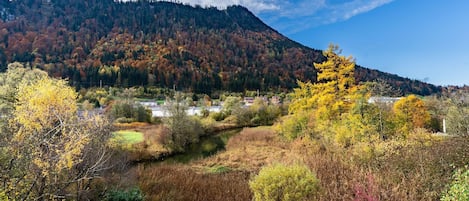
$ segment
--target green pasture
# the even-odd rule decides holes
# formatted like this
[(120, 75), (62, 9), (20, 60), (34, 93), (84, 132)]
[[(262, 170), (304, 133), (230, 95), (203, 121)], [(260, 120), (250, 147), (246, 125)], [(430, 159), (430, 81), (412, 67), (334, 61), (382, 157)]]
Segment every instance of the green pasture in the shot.
[(144, 141), (144, 137), (143, 133), (134, 131), (122, 130), (121, 131), (117, 131), (113, 133), (113, 137), (112, 141), (117, 142), (120, 144), (125, 145), (125, 144), (129, 145), (130, 144), (134, 144), (139, 143)]

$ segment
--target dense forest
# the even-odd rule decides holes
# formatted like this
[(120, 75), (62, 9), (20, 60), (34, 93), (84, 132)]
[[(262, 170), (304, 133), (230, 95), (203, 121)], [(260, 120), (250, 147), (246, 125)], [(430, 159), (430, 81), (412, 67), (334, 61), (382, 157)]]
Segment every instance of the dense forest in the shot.
[[(244, 7), (232, 6), (224, 10), (191, 6), (167, 2), (151, 2), (147, 1), (129, 2), (119, 2), (111, 0), (18, 0), (18, 1), (0, 1), (0, 72), (4, 72), (8, 63), (19, 61), (42, 69), (55, 77), (69, 78), (70, 84), (76, 87), (90, 87), (102, 85), (123, 87), (140, 86), (174, 87), (181, 90), (210, 94), (213, 90), (226, 90), (238, 92), (246, 90), (286, 90), (297, 86), (297, 81), (317, 81), (314, 63), (321, 63), (325, 58), (320, 51), (306, 47), (285, 37), (265, 24)], [(384, 80), (395, 88), (400, 88), (404, 94), (412, 93), (426, 95), (439, 92), (440, 88), (429, 84), (366, 68), (358, 67), (355, 73), (357, 82), (364, 81)]]

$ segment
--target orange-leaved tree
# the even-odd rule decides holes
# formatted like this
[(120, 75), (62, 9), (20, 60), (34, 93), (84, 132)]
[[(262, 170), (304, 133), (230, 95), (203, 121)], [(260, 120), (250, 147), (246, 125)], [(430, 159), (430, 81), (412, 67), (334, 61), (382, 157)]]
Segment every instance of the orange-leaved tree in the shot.
[(402, 137), (406, 137), (413, 129), (418, 128), (423, 128), (429, 123), (430, 119), (430, 115), (425, 105), (425, 102), (413, 94), (403, 98), (396, 102), (393, 107), (393, 112), (395, 116), (395, 122), (397, 131)]

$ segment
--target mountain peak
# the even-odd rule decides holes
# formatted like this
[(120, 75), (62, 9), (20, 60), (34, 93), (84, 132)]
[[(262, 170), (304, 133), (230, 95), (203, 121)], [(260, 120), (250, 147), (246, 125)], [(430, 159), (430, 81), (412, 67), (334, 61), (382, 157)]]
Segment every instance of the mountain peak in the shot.
[[(287, 90), (296, 86), (296, 81), (316, 81), (316, 72), (313, 63), (323, 62), (324, 58), (321, 51), (308, 48), (287, 38), (268, 26), (247, 9), (241, 6), (229, 6), (224, 10), (156, 1), (118, 2), (111, 0), (27, 0), (23, 1), (1, 1), (0, 6), (0, 65), (5, 70), (6, 64), (14, 61), (25, 62), (43, 69), (56, 77), (68, 77), (73, 85), (80, 87), (88, 87), (97, 86), (101, 81), (104, 85), (125, 87), (134, 86), (142, 86), (176, 87), (180, 89), (202, 93), (210, 93), (214, 90), (242, 91), (247, 90)], [(411, 92), (423, 94), (435, 92), (436, 87), (405, 79), (399, 79), (400, 86), (404, 92)], [(359, 68), (356, 73), (362, 81), (386, 75), (380, 72)]]

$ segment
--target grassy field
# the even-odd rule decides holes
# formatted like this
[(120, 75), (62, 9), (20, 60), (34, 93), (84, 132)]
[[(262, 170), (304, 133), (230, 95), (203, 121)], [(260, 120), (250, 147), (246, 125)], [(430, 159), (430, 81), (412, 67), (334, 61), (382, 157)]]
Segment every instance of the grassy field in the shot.
[(167, 149), (161, 142), (161, 138), (162, 128), (161, 126), (150, 125), (146, 123), (133, 123), (129, 124), (119, 124), (115, 125), (119, 130), (113, 133), (113, 137), (110, 141), (111, 145), (115, 148), (122, 150), (127, 151), (127, 156), (129, 161), (137, 161), (148, 160), (154, 158), (158, 158), (163, 155), (167, 155), (171, 153), (171, 150)]
[(114, 134), (113, 140), (120, 143), (121, 144), (136, 144), (144, 141), (144, 134), (140, 132), (126, 130), (123, 130), (112, 133)]

